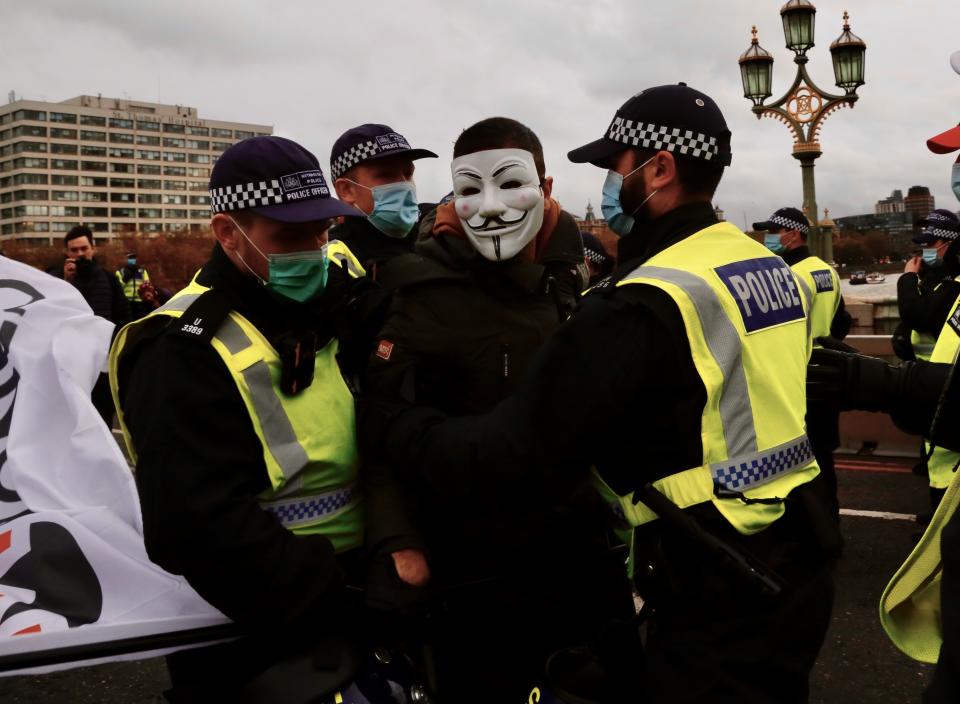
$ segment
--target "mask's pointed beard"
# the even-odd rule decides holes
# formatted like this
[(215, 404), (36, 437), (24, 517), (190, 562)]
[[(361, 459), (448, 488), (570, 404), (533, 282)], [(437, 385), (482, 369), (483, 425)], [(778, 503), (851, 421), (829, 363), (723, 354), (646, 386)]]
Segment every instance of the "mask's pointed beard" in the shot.
[(495, 254), (498, 261), (501, 260), (501, 241), (499, 236), (493, 236), (493, 240), (495, 248)]

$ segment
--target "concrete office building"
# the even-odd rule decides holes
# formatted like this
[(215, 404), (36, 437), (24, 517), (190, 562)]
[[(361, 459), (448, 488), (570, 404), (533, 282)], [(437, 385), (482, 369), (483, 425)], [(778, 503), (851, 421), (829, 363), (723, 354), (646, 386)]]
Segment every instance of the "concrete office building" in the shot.
[(241, 139), (273, 133), (270, 126), (198, 118), (197, 108), (85, 95), (58, 103), (18, 100), (0, 107), (0, 239), (55, 241), (76, 224), (87, 224), (101, 238), (165, 232), (197, 232), (206, 228), (210, 218), (208, 188), (210, 171), (219, 154)]

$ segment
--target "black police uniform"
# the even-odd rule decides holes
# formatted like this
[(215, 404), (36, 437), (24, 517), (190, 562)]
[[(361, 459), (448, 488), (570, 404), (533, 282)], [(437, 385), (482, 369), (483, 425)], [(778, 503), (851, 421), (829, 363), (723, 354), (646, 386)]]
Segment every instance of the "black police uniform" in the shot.
[[(615, 287), (612, 283), (655, 254), (716, 222), (712, 206), (704, 202), (677, 207), (656, 221), (639, 225), (620, 244), (620, 267), (608, 283), (586, 297), (580, 310), (545, 343), (518, 392), (484, 416), (448, 419), (436, 411), (419, 407), (401, 414), (389, 427), (387, 451), (452, 503), (495, 500), (499, 491), (534, 492), (556, 482), (576, 482), (595, 465), (614, 490), (625, 495), (639, 485), (702, 463), (701, 422), (706, 393), (694, 363), (679, 310), (666, 293), (647, 286)], [(758, 535), (742, 536), (709, 503), (686, 509), (708, 532), (755, 554), (782, 577), (787, 586), (781, 598), (767, 597), (704, 553), (696, 541), (655, 521), (638, 529), (639, 560), (654, 567), (637, 586), (654, 607), (644, 660), (631, 672), (638, 700), (653, 702), (806, 702), (807, 678), (825, 634), (832, 604), (832, 581), (828, 563), (838, 544), (836, 527), (825, 507), (821, 484), (816, 480), (791, 492), (784, 516)], [(606, 437), (605, 443), (585, 443), (583, 437)]]

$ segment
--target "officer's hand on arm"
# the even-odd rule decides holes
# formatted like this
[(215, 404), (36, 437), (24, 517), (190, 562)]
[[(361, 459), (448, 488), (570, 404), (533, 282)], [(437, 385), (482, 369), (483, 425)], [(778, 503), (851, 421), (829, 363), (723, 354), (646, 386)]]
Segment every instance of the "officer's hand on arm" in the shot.
[(904, 273), (911, 273), (918, 274), (920, 270), (922, 263), (922, 258), (918, 256), (914, 256), (909, 259), (906, 264), (904, 268)]

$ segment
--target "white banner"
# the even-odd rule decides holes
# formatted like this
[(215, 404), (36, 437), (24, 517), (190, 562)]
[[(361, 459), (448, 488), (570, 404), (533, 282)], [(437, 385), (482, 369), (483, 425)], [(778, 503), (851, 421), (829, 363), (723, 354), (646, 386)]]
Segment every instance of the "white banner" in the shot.
[[(77, 290), (69, 284), (0, 255), (0, 669), (27, 654), (39, 654), (49, 662), (79, 653), (86, 662), (54, 663), (32, 672), (47, 671), (108, 659), (139, 657), (156, 648), (131, 646), (127, 640), (227, 623), (227, 619), (195, 593), (183, 579), (169, 574), (148, 560), (143, 542), (141, 517), (134, 479), (113, 436), (91, 403), (90, 392), (106, 361), (113, 324), (94, 315)], [(50, 658), (50, 652), (59, 650), (61, 656)]]

